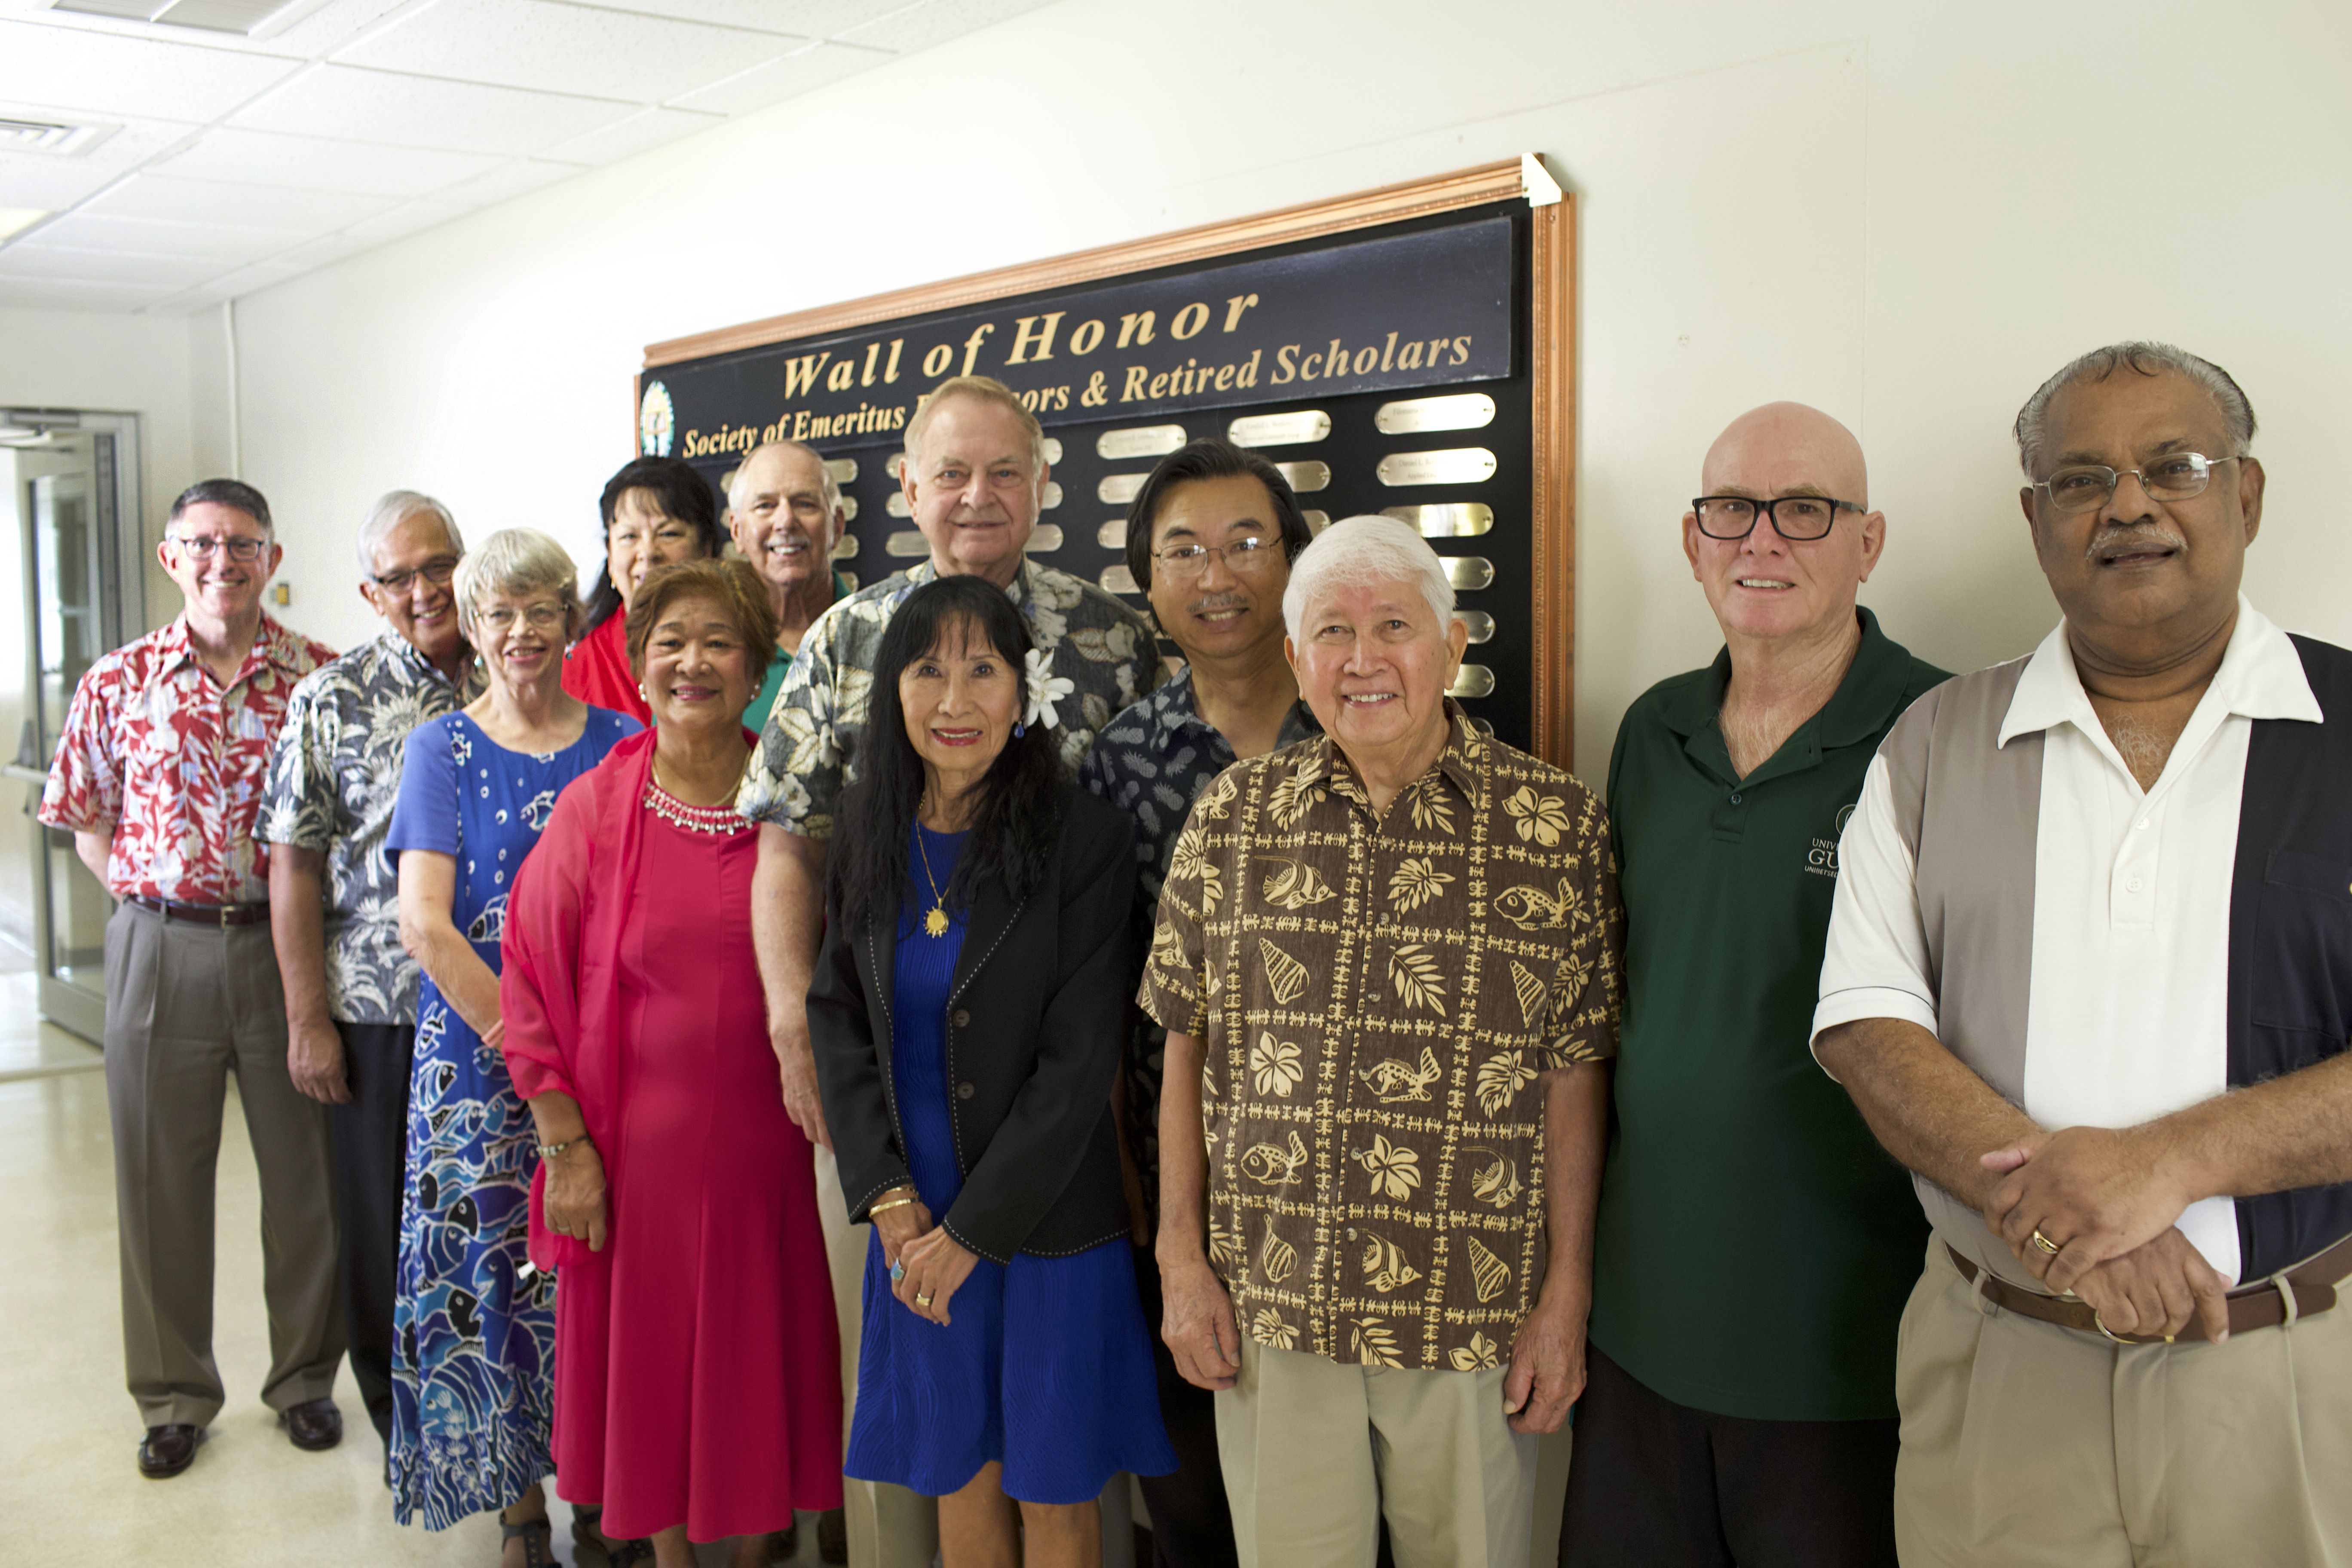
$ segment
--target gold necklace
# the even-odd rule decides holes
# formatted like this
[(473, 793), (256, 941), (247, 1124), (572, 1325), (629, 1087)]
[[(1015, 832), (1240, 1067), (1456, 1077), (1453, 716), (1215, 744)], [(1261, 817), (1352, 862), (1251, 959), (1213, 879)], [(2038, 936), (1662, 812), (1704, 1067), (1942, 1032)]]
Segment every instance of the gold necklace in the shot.
[(919, 803), (918, 819), (915, 825), (918, 848), (927, 878), (930, 884), (934, 897), (934, 905), (925, 915), (923, 924), (926, 934), (932, 938), (943, 938), (950, 932), (950, 921), (944, 909), (944, 900), (929, 862), (923, 829), (919, 820)]
[(699, 806), (677, 791), (669, 787), (663, 780), (660, 762), (657, 752), (651, 760), (650, 771), (653, 784), (684, 805), (705, 810), (730, 808), (740, 795), (741, 778), (740, 773), (735, 786), (719, 802), (709, 807)]

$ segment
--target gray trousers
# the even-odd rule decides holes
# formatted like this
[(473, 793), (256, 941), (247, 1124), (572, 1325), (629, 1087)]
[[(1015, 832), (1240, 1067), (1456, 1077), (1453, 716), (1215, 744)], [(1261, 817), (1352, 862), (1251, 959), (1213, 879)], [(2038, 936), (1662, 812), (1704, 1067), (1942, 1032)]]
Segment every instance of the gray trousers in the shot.
[(105, 1064), (115, 1153), (124, 1339), (129, 1387), (146, 1425), (209, 1425), (226, 1398), (212, 1351), (215, 1173), (227, 1077), (234, 1073), (258, 1173), (271, 1366), (260, 1394), (278, 1411), (330, 1394), (346, 1339), (339, 1299), (327, 1110), (291, 1085), (282, 991), (267, 922), (222, 929), (173, 921), (123, 902), (107, 924)]

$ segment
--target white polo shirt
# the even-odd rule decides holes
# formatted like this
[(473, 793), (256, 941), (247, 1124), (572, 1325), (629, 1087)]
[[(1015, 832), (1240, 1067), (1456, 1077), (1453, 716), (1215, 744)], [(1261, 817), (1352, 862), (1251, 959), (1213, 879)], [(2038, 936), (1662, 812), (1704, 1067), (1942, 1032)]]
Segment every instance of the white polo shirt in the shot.
[[(2021, 1106), (2042, 1128), (2134, 1126), (2222, 1093), (2229, 1084), (2226, 1024), (2231, 895), (2248, 746), (2254, 720), (2323, 718), (2293, 643), (2242, 597), (2226, 655), (2152, 788), (2143, 790), (2101, 724), (2082, 686), (2062, 622), (2024, 665), (1997, 731), (1998, 749), (2034, 733), (2042, 736), (2039, 795), (2032, 825), (2030, 965), (2004, 982), (2025, 987)], [(1915, 879), (1918, 822), (1906, 833), (1885, 751), (1873, 763), (1840, 849), (1840, 882), (1829, 936), (1813, 1032), (1872, 1016), (1902, 1018), (1940, 1035), (1938, 981)], [(2214, 1268), (2235, 1283), (2241, 1262), (2235, 1208), (2228, 1197), (2192, 1204), (2179, 1226)], [(1932, 794), (1914, 815), (1942, 808)], [(1984, 852), (1997, 861), (2006, 851), (1989, 842)]]

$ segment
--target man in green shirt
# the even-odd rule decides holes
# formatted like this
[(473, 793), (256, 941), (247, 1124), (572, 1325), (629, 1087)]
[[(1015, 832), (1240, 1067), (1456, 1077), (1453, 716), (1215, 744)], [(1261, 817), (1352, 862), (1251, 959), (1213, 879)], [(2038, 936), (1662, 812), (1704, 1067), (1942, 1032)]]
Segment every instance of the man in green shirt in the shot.
[(1851, 432), (1816, 409), (1775, 403), (1742, 415), (1710, 448), (1682, 542), (1727, 642), (1712, 666), (1663, 681), (1634, 702), (1620, 728), (1608, 787), (1627, 922), (1625, 1011), (1614, 1089), (1614, 1123), (1599, 1211), (1586, 1394), (1580, 1404), (1561, 1557), (1580, 1568), (1894, 1564), (1895, 1336), (1927, 1237), (1907, 1178), (1811, 1061), (1807, 1043), (1838, 870), (1837, 842), (1881, 739), (1915, 698), (1947, 678), (1887, 638), (1855, 598), (1884, 549), (1885, 519), (1868, 506), (1864, 455)]
[(727, 524), (733, 544), (768, 584), (779, 617), (778, 657), (771, 663), (763, 684), (744, 714), (742, 724), (756, 732), (763, 726), (803, 634), (818, 616), (854, 588), (831, 565), (833, 551), (847, 521), (838, 485), (816, 449), (794, 441), (773, 441), (753, 449), (729, 479)]

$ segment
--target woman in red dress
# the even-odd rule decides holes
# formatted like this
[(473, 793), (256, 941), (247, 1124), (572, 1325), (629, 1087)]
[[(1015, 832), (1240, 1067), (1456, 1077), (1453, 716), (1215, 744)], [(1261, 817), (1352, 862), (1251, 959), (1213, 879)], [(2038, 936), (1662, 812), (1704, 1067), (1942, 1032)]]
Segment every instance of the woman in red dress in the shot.
[(577, 1505), (599, 1505), (616, 1568), (651, 1557), (664, 1568), (688, 1568), (693, 1542), (732, 1538), (735, 1568), (752, 1568), (798, 1510), (841, 1504), (842, 1416), (837, 1328), (815, 1198), (813, 1150), (784, 1110), (751, 942), (750, 910), (757, 831), (733, 813), (732, 797), (752, 740), (739, 723), (774, 649), (774, 616), (764, 586), (743, 563), (699, 561), (656, 569), (635, 589), (628, 618), (630, 659), (647, 693), (654, 723), (562, 794), (509, 901), (501, 994), (505, 1056), (543, 1143), (530, 1215), (533, 1261), (558, 1269), (553, 1446), (560, 1495)]
[(584, 629), (566, 654), (560, 679), (562, 689), (590, 705), (625, 713), (646, 725), (652, 721), (626, 643), (626, 612), (639, 585), (651, 569), (692, 559), (719, 559), (724, 548), (717, 498), (708, 480), (680, 458), (650, 457), (631, 460), (607, 482), (600, 500), (607, 552), (606, 563), (587, 603)]

